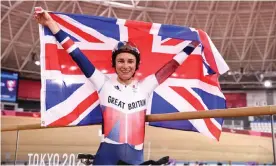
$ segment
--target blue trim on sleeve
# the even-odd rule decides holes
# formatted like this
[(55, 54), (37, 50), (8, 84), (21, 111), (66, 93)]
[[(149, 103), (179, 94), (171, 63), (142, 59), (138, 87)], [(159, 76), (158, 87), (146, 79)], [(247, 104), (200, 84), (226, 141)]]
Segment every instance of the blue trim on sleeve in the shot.
[(54, 33), (55, 38), (59, 41), (57, 42), (62, 42), (68, 35), (62, 30), (59, 30), (55, 35)]

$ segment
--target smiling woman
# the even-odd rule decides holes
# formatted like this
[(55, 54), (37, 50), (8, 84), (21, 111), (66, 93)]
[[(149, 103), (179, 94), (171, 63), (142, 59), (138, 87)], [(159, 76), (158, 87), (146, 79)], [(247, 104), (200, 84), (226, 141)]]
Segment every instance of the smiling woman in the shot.
[(130, 79), (134, 76), (136, 69), (136, 65), (137, 61), (135, 56), (133, 54), (129, 53), (126, 53), (124, 52), (117, 55), (115, 60), (116, 64), (115, 66), (115, 70), (118, 76), (118, 81), (121, 83), (127, 84), (131, 83), (132, 80)]
[(119, 42), (112, 52), (112, 67), (114, 67), (116, 72), (118, 76), (118, 81), (123, 84), (127, 85), (131, 83), (135, 74), (135, 72), (139, 69), (140, 61), (140, 52), (135, 44), (131, 42)]

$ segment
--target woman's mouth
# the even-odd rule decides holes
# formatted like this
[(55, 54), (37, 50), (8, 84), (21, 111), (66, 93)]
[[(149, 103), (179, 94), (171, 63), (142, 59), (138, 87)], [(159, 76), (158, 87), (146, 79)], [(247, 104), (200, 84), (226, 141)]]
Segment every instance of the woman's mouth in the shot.
[(122, 74), (127, 74), (131, 72), (128, 71), (121, 71)]

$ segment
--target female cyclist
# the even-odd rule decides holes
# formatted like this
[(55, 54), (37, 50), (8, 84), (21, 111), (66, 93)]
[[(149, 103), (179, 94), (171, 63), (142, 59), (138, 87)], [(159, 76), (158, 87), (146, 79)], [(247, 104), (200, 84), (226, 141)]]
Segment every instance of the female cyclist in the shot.
[(117, 74), (117, 79), (112, 79), (108, 77), (95, 68), (95, 67), (87, 58), (68, 35), (64, 32), (52, 18), (48, 12), (39, 9), (40, 12), (35, 11), (34, 16), (38, 23), (49, 28), (54, 35), (56, 39), (68, 53), (77, 64), (87, 78), (89, 79), (96, 89), (98, 93), (103, 117), (103, 131), (104, 139), (101, 143), (98, 150), (93, 164), (98, 165), (116, 165), (120, 161), (135, 165), (143, 163), (144, 159), (143, 154), (143, 147), (145, 131), (145, 122), (146, 110), (149, 98), (154, 89), (168, 78), (185, 60), (193, 51), (199, 43), (197, 42), (192, 42), (155, 73), (148, 76), (142, 80), (137, 81), (133, 78), (137, 69), (138, 71), (140, 60), (140, 52), (133, 42), (119, 42), (111, 54), (112, 64)]

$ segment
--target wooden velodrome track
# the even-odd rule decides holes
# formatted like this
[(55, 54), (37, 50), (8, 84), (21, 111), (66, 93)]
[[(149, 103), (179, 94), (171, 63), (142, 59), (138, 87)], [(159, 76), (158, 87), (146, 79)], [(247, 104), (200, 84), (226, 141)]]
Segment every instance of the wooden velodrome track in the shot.
[[(211, 139), (199, 133), (171, 130), (147, 126), (146, 130), (145, 153), (145, 159), (156, 159), (168, 155), (172, 158), (182, 161), (238, 161), (254, 161), (272, 163), (273, 161), (272, 138), (228, 133), (223, 132), (219, 142)], [(28, 153), (60, 153), (58, 154), (71, 153), (90, 153), (95, 154), (100, 142), (99, 132), (100, 126), (87, 126), (85, 127), (59, 128), (46, 129), (24, 130), (19, 132), (19, 136), (17, 160), (28, 160)], [(16, 139), (16, 131), (7, 131), (5, 132), (1, 132), (1, 153), (2, 161), (6, 159), (13, 160), (15, 155)], [(40, 118), (15, 117), (1, 116), (1, 121), (2, 128), (11, 125), (29, 124), (36, 123), (40, 123)]]

